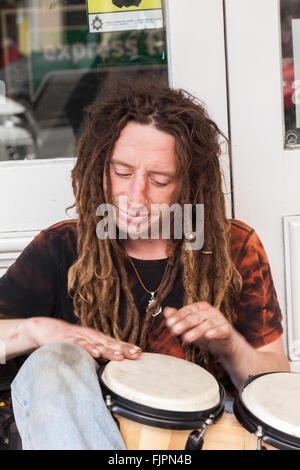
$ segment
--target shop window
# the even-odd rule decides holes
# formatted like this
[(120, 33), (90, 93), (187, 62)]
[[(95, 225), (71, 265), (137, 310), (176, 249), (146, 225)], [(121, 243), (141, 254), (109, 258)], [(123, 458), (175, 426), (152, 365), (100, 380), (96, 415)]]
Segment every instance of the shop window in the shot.
[(86, 2), (82, 0), (0, 0), (0, 160), (40, 159), (74, 157), (77, 140), (82, 130), (84, 108), (96, 98), (101, 99), (101, 91), (106, 83), (113, 78), (126, 77), (134, 79), (138, 76), (153, 76), (167, 84), (168, 80), (165, 28), (89, 33)]

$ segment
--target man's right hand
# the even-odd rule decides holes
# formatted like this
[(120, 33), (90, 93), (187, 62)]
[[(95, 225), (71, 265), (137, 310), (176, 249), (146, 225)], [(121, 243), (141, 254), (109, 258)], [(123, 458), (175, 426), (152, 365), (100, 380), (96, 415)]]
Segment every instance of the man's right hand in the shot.
[(26, 321), (26, 329), (33, 343), (35, 349), (45, 345), (60, 342), (64, 342), (76, 344), (82, 347), (96, 359), (102, 358), (108, 360), (121, 360), (125, 358), (133, 359), (137, 359), (140, 355), (142, 351), (138, 346), (117, 340), (94, 329), (68, 323), (62, 320), (45, 317), (32, 317)]

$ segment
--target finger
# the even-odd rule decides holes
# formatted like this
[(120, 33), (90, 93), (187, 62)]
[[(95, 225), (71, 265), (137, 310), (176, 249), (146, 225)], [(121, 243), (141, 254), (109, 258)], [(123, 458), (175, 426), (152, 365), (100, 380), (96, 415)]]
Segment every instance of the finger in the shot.
[(102, 356), (103, 348), (101, 348), (99, 344), (96, 348), (96, 345), (90, 342), (85, 338), (81, 337), (75, 337), (77, 338), (73, 338), (71, 342), (81, 347), (87, 351), (92, 357), (97, 358), (101, 357)]
[(172, 326), (177, 322), (181, 320), (189, 315), (197, 315), (197, 316), (201, 322), (205, 317), (209, 316), (210, 317), (216, 314), (221, 313), (211, 305), (204, 301), (191, 304), (185, 306), (177, 310), (172, 308), (173, 312), (168, 312), (168, 317), (166, 323), (168, 327)]
[(207, 320), (199, 325), (187, 331), (183, 334), (183, 340), (186, 342), (193, 342), (203, 338), (207, 340), (214, 339), (223, 339), (229, 335), (228, 325), (224, 322), (217, 324), (211, 320)]
[(163, 314), (165, 317), (167, 319), (173, 315), (177, 312), (177, 309), (172, 307), (165, 307), (163, 310)]
[(178, 310), (174, 309), (173, 308), (168, 311), (168, 315), (166, 320), (166, 324), (168, 327), (172, 327), (175, 323), (181, 320), (188, 315), (197, 313), (197, 311), (195, 307), (195, 304), (191, 304), (189, 305), (184, 307)]
[(116, 340), (112, 345), (113, 349), (119, 351), (125, 356), (129, 358), (134, 358), (138, 357), (141, 353), (142, 351), (140, 347), (136, 345), (119, 341)]
[(231, 337), (231, 333), (232, 329), (231, 326), (227, 323), (223, 323), (223, 324), (216, 326), (213, 327), (206, 332), (205, 337), (210, 340), (212, 339), (225, 340), (229, 340)]
[(94, 351), (95, 356), (93, 357), (99, 358), (99, 357), (112, 361), (112, 360), (117, 361), (123, 360), (125, 357), (125, 355), (120, 351), (103, 346), (101, 349), (101, 347), (97, 347)]
[(118, 361), (124, 359), (125, 355), (122, 351), (110, 348), (104, 345), (96, 344), (98, 345), (87, 343), (88, 342), (83, 342), (82, 345), (95, 359), (114, 360)]
[(96, 354), (96, 349), (100, 350), (101, 354), (103, 354), (102, 345), (107, 349), (105, 353), (111, 357), (112, 353), (116, 357), (121, 356), (125, 356), (131, 358), (137, 358), (141, 352), (141, 348), (131, 343), (127, 343), (116, 339), (97, 331), (90, 328), (83, 327), (82, 332), (90, 343), (94, 344)]
[(104, 341), (104, 344), (108, 347), (110, 347), (115, 350), (119, 351), (123, 354), (130, 357), (132, 356), (139, 355), (142, 351), (140, 347), (132, 343), (129, 343), (117, 340), (110, 337), (106, 337)]
[(115, 341), (117, 342), (110, 342), (107, 344), (95, 344), (95, 348), (100, 351), (101, 355), (111, 360), (116, 360), (123, 359), (124, 357), (132, 359), (138, 358), (142, 351), (138, 346), (126, 343)]
[(95, 343), (88, 341), (86, 337), (75, 337), (72, 342), (80, 346), (90, 353), (90, 355), (96, 359), (103, 358), (109, 360), (121, 360), (126, 356), (121, 349), (112, 348), (104, 344), (100, 343)]
[(120, 361), (126, 358), (126, 359), (135, 360), (140, 356), (141, 352), (141, 350), (129, 352), (125, 351), (121, 352), (107, 348), (104, 348), (102, 352), (100, 357), (96, 355), (96, 351), (92, 354), (94, 358), (101, 361), (102, 360)]
[(131, 359), (136, 359), (140, 356), (142, 352), (141, 348), (137, 349), (129, 349), (125, 354), (126, 358)]
[(182, 318), (181, 318), (171, 325), (171, 329), (172, 331), (175, 335), (179, 335), (184, 333), (198, 326), (207, 321), (207, 320), (206, 316), (204, 316), (197, 312), (198, 313), (192, 313), (188, 314)]

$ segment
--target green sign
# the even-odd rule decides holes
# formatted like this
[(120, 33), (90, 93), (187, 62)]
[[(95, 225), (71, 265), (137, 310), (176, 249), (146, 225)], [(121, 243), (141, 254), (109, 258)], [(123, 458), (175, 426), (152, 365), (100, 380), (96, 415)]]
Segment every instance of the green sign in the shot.
[[(37, 51), (33, 46), (30, 58), (31, 83), (32, 95), (36, 95), (42, 83), (50, 73), (67, 70), (96, 69), (108, 67), (115, 67), (153, 65), (163, 65), (167, 63), (164, 30), (147, 30), (116, 33), (89, 34), (87, 30), (73, 29), (67, 29), (59, 31), (39, 30), (39, 44), (43, 44)], [(37, 38), (36, 31), (31, 33), (32, 45)]]

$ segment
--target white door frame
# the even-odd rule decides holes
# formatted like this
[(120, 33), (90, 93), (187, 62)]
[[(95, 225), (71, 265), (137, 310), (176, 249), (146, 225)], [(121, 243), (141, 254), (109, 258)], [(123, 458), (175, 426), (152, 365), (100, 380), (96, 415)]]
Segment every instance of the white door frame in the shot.
[[(286, 289), (286, 273), (289, 265), (285, 263), (284, 226), (284, 217), (300, 215), (300, 187), (299, 183), (300, 165), (300, 148), (293, 150), (284, 150), (284, 120), (283, 115), (280, 10), (279, 0), (225, 0), (226, 29), (227, 33), (228, 81), (230, 111), (230, 128), (233, 153), (233, 180), (235, 217), (240, 218), (255, 228), (263, 243), (268, 256), (279, 301), (284, 316), (285, 340), (288, 354), (295, 368), (300, 368), (300, 349), (296, 358), (294, 352), (294, 342), (300, 339), (300, 312), (291, 311), (293, 305), (287, 304)], [(300, 272), (298, 267), (298, 272), (294, 272), (294, 284), (300, 284)], [(295, 337), (295, 321), (298, 322), (299, 337)], [(298, 305), (300, 305), (299, 293), (294, 290), (293, 295), (298, 295)], [(295, 257), (295, 253), (289, 252), (289, 256)]]
[[(222, 132), (228, 137), (228, 114), (226, 64), (226, 51), (225, 44), (223, 0), (166, 0), (166, 12), (169, 72), (169, 82), (172, 87), (185, 89), (200, 99), (205, 106), (210, 116), (217, 124)], [(223, 179), (223, 189), (226, 196), (226, 204), (228, 216), (232, 216), (231, 203), (231, 171), (228, 153), (224, 144), (221, 160)]]

